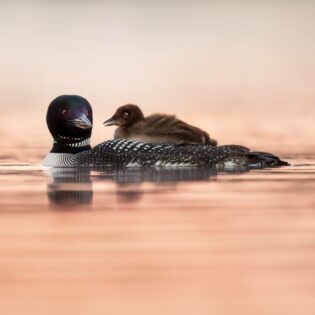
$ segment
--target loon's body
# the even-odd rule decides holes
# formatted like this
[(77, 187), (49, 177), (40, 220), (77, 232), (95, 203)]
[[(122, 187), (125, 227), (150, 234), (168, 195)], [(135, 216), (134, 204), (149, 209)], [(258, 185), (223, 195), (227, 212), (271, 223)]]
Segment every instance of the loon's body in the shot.
[(92, 148), (89, 143), (92, 129), (92, 110), (90, 104), (84, 99), (78, 96), (60, 96), (50, 104), (47, 115), (47, 121), (48, 127), (54, 139), (54, 144), (52, 150), (46, 157), (43, 162), (44, 166), (74, 167), (87, 166), (109, 166), (113, 167), (136, 166), (151, 167), (186, 166), (212, 166), (232, 163), (238, 165), (279, 166), (288, 164), (272, 154), (260, 152), (251, 152), (245, 147), (234, 145), (217, 146), (205, 145), (173, 145), (146, 143), (119, 139), (106, 141)]
[(139, 107), (133, 104), (128, 104), (118, 108), (112, 118), (111, 118), (104, 122), (105, 126), (117, 125), (119, 127), (115, 130), (114, 139), (125, 139), (149, 143), (184, 144), (200, 144), (217, 145), (217, 141), (209, 137), (208, 133), (179, 119), (173, 115), (159, 114), (155, 114), (145, 117)]

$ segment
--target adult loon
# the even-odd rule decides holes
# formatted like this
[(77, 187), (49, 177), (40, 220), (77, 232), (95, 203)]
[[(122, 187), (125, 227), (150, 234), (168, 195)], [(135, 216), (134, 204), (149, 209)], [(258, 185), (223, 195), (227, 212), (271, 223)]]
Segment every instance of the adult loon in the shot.
[(156, 114), (144, 117), (143, 113), (137, 105), (131, 104), (126, 104), (126, 105), (119, 107), (113, 116), (104, 122), (105, 126), (115, 125), (119, 127), (115, 130), (114, 139), (125, 139), (150, 143), (188, 144), (202, 144), (217, 145), (217, 141), (209, 137), (208, 133), (198, 128), (188, 124), (172, 115)]
[(53, 146), (50, 152), (45, 158), (43, 162), (44, 166), (70, 167), (89, 166), (98, 166), (98, 165), (115, 167), (128, 166), (160, 167), (175, 166), (214, 166), (223, 165), (229, 163), (234, 163), (238, 165), (261, 166), (274, 166), (289, 165), (272, 154), (259, 152), (251, 152), (245, 147), (234, 145), (226, 145), (217, 147), (209, 145), (173, 145), (145, 143), (127, 140), (107, 140), (91, 149), (90, 140), (93, 120), (92, 109), (88, 101), (82, 97), (74, 95), (62, 95), (53, 100), (49, 106), (47, 113), (47, 124), (50, 132), (54, 140)]

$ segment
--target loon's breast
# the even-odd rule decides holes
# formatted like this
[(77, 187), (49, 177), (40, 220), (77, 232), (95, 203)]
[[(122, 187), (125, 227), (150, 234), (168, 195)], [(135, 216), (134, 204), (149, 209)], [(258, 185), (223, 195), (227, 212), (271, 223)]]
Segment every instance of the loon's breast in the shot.
[(42, 163), (42, 166), (49, 167), (56, 167), (61, 166), (59, 167), (66, 166), (71, 166), (76, 164), (76, 161), (75, 154), (67, 153), (48, 153), (44, 159)]

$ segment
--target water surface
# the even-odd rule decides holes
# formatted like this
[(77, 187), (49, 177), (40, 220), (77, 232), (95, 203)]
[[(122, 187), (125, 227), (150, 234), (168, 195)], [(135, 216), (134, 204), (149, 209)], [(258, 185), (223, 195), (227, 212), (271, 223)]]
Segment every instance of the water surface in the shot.
[(315, 156), (308, 154), (301, 156), (285, 154), (292, 166), (262, 170), (241, 169), (231, 172), (218, 172), (214, 169), (148, 169), (144, 171), (137, 169), (106, 169), (88, 170), (60, 169), (46, 170), (39, 166), (41, 154), (38, 150), (24, 151), (35, 163), (23, 162), (23, 148), (18, 155), (3, 156), (0, 166), (0, 306), (1, 314), (59, 314), (65, 311), (80, 314), (314, 314), (315, 276)]

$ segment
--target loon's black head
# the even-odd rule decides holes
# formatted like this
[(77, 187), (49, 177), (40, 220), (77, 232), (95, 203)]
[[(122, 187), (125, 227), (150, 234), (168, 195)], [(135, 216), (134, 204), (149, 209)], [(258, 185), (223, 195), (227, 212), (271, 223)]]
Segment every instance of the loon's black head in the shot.
[(144, 116), (140, 108), (136, 105), (130, 104), (126, 104), (126, 105), (119, 107), (111, 118), (107, 120), (103, 123), (105, 126), (118, 125), (116, 126), (126, 127), (131, 126), (136, 123), (142, 120), (144, 120)]
[(52, 152), (62, 151), (65, 152), (74, 153), (82, 151), (82, 148), (86, 149), (89, 144), (89, 140), (91, 136), (93, 119), (92, 110), (91, 106), (87, 100), (80, 96), (74, 95), (63, 95), (54, 99), (49, 105), (46, 118), (48, 128), (54, 139), (54, 143), (56, 144), (55, 149), (53, 148)]

